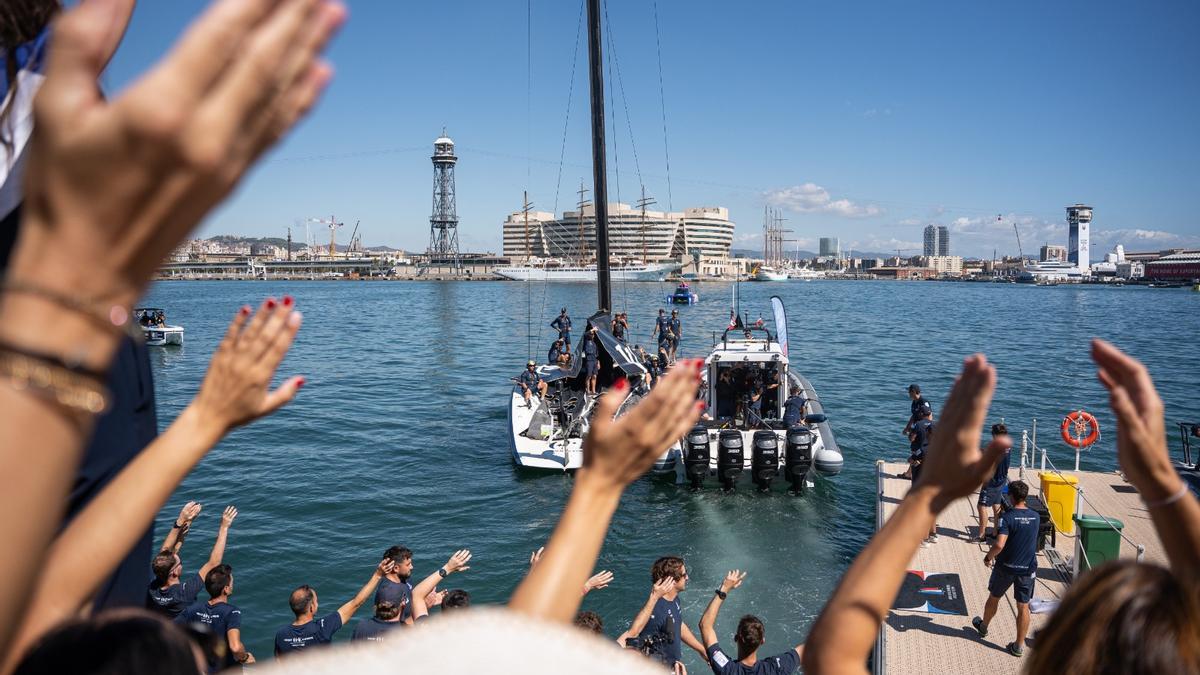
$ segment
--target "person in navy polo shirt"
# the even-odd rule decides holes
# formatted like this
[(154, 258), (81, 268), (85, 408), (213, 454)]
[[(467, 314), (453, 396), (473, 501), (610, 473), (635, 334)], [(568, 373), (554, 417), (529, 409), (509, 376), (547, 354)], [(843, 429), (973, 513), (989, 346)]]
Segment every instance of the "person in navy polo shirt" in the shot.
[[(998, 461), (992, 476), (981, 488), (977, 502), (979, 528), (976, 542), (985, 544), (988, 519), (987, 512), (990, 508), (997, 523), (1001, 513), (1001, 499), (1004, 488), (1008, 482), (1008, 473), (1010, 466), (1011, 447), (1003, 453)], [(991, 432), (994, 439), (1008, 434), (1006, 424), (1000, 423), (992, 426)]]
[[(916, 412), (917, 418), (913, 423), (909, 431), (911, 453), (909, 458), (911, 478), (914, 485), (918, 482), (934, 428), (932, 408), (928, 402), (921, 400)], [(938, 538), (936, 521), (932, 526), (925, 541), (922, 546), (937, 542)]]
[(683, 620), (678, 594), (686, 589), (689, 576), (683, 559), (675, 556), (663, 556), (652, 565), (652, 580), (654, 584), (646, 604), (635, 618), (627, 635), (632, 635), (643, 641), (649, 638), (666, 639), (658, 647), (667, 666), (672, 667), (682, 659), (682, 644), (686, 644), (707, 660), (707, 655), (703, 646)]
[(1028, 494), (1028, 486), (1022, 481), (1014, 481), (1009, 486), (1009, 497), (1014, 507), (1000, 517), (997, 527), (997, 540), (984, 559), (984, 564), (992, 569), (988, 588), (989, 596), (985, 604), (983, 617), (974, 617), (972, 623), (981, 636), (987, 637), (989, 625), (997, 610), (999, 601), (1005, 594), (1010, 586), (1014, 588), (1014, 599), (1018, 608), (1016, 641), (1007, 645), (1007, 650), (1015, 656), (1021, 656), (1030, 621), (1029, 603), (1033, 594), (1037, 567), (1036, 548), (1040, 519), (1037, 513), (1025, 507), (1025, 500)]
[(227, 601), (233, 591), (233, 569), (227, 564), (220, 564), (208, 572), (205, 578), (205, 585), (211, 600), (194, 602), (173, 619), (179, 625), (201, 625), (214, 637), (223, 639), (225, 648), (216, 650), (208, 657), (208, 672), (213, 673), (245, 663), (254, 663), (254, 656), (247, 651), (240, 638), (241, 610)]
[(559, 337), (569, 350), (571, 343), (570, 337), (572, 325), (572, 321), (567, 313), (566, 307), (563, 307), (559, 316), (550, 323), (550, 326), (559, 331)]
[(410, 578), (413, 571), (412, 550), (402, 546), (392, 546), (385, 551), (384, 558), (393, 561), (393, 569), (380, 580), (373, 602), (377, 605), (382, 602), (388, 602), (401, 608), (400, 620), (408, 624), (412, 624), (411, 607), (411, 599), (412, 587)]
[(374, 616), (369, 619), (360, 621), (356, 625), (352, 635), (352, 641), (369, 641), (376, 642), (385, 640), (391, 631), (405, 624), (400, 620), (401, 607), (393, 602), (384, 601), (375, 603)]
[(589, 325), (585, 334), (583, 345), (583, 353), (585, 358), (586, 380), (586, 394), (597, 395), (597, 383), (598, 363), (599, 345), (595, 327)]
[(699, 626), (711, 668), (716, 675), (788, 675), (798, 668), (803, 648), (802, 644), (778, 655), (760, 659), (756, 653), (765, 640), (765, 630), (761, 620), (752, 615), (745, 615), (740, 620), (734, 638), (737, 649), (737, 660), (730, 658), (719, 646), (715, 625), (718, 613), (728, 594), (741, 585), (747, 574), (733, 569), (727, 574), (711, 600), (700, 621)]
[(378, 565), (369, 580), (352, 599), (333, 612), (318, 618), (319, 604), (316, 590), (307, 584), (294, 589), (289, 599), (289, 604), (296, 618), (292, 623), (279, 629), (275, 636), (274, 652), (276, 657), (314, 647), (331, 643), (334, 635), (370, 597), (383, 577), (393, 571), (394, 563), (385, 557)]
[(200, 512), (202, 506), (195, 502), (188, 502), (183, 508), (171, 531), (164, 541), (161, 551), (152, 561), (152, 570), (154, 577), (147, 590), (146, 607), (173, 618), (196, 600), (208, 573), (221, 564), (230, 527), (238, 512), (234, 506), (228, 506), (224, 511), (216, 539), (208, 560), (199, 570), (197, 574), (182, 579), (182, 564), (178, 553), (191, 523)]
[(789, 428), (799, 423), (803, 417), (804, 410), (807, 405), (807, 400), (803, 395), (802, 389), (796, 385), (792, 385), (790, 392), (790, 396), (784, 401), (784, 415), (783, 419), (785, 426)]

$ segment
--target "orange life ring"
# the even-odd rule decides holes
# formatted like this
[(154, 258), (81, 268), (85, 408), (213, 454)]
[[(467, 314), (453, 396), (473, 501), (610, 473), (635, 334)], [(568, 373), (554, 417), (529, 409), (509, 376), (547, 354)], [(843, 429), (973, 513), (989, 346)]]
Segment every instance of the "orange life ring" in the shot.
[[(1098, 440), (1100, 432), (1099, 424), (1094, 416), (1082, 410), (1077, 410), (1066, 415), (1061, 426), (1061, 435), (1065, 443), (1076, 448), (1081, 448), (1092, 445)], [(1084, 428), (1090, 428), (1090, 432), (1087, 436), (1083, 436)]]

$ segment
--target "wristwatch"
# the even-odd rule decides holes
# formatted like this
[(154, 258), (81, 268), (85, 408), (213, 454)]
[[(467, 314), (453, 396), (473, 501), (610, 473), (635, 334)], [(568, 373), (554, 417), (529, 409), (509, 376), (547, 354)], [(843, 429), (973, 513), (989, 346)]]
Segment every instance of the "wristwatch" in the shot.
[(177, 520), (174, 524), (174, 528), (172, 529), (182, 529), (183, 525), (180, 525)]
[(721, 599), (723, 600), (727, 599), (727, 593), (719, 589), (715, 590), (715, 595)]
[(441, 578), (446, 578), (449, 574), (444, 567), (442, 567), (438, 569), (438, 574), (439, 574)]

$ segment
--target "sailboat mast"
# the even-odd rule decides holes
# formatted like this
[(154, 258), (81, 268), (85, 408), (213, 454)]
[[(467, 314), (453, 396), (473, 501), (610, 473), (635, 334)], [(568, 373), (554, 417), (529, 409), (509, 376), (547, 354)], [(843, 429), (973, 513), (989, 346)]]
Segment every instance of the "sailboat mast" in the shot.
[(598, 296), (598, 308), (605, 311), (612, 310), (609, 258), (605, 139), (603, 63), (601, 49), (601, 23), (600, 0), (587, 0), (590, 84), (590, 92), (594, 193), (594, 208), (596, 227), (596, 257)]

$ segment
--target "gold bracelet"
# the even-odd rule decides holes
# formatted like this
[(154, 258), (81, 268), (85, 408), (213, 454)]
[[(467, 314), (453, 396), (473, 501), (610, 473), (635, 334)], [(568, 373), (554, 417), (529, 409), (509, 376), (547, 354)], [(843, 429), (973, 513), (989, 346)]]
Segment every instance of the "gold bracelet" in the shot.
[(104, 385), (96, 379), (16, 352), (0, 350), (0, 376), (5, 376), (17, 391), (33, 390), (55, 401), (72, 412), (96, 415), (106, 410), (109, 404), (109, 395)]
[(130, 310), (121, 304), (109, 304), (93, 300), (73, 297), (65, 293), (38, 285), (11, 279), (7, 279), (0, 283), (0, 291), (11, 293), (18, 293), (36, 296), (52, 302), (60, 307), (84, 316), (98, 325), (134, 336), (141, 335), (131, 320)]

